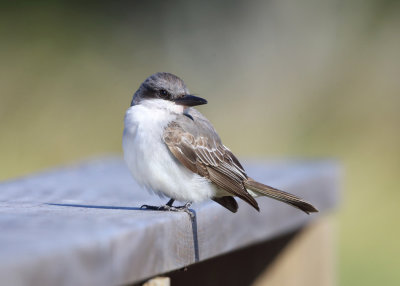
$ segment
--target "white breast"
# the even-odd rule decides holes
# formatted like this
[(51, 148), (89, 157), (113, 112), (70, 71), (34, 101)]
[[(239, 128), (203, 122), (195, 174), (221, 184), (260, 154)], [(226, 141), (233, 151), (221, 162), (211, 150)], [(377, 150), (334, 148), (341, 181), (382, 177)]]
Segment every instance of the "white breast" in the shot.
[(133, 176), (138, 183), (147, 189), (174, 199), (185, 202), (189, 201), (193, 202), (197, 202), (212, 198), (215, 195), (216, 189), (208, 180), (192, 172), (182, 165), (175, 159), (162, 139), (163, 132), (168, 123), (175, 119), (178, 113), (182, 113), (182, 107), (170, 102), (163, 100), (146, 100), (144, 103), (130, 107), (127, 111), (125, 117), (125, 127), (123, 137), (123, 142), (124, 158)]

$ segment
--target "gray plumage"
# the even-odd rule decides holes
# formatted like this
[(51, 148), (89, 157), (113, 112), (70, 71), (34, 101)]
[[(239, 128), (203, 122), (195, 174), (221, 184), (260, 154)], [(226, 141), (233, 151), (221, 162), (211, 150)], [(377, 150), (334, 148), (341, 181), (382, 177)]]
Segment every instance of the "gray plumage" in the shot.
[[(258, 203), (253, 197), (260, 196), (266, 196), (286, 203), (302, 210), (307, 213), (316, 212), (316, 208), (307, 202), (293, 195), (260, 183), (248, 177), (240, 162), (228, 148), (223, 145), (219, 136), (209, 121), (198, 111), (191, 106), (208, 103), (204, 99), (191, 95), (183, 81), (178, 77), (169, 73), (156, 73), (145, 80), (134, 95), (131, 105), (134, 107), (141, 104), (147, 100), (165, 100), (165, 109), (168, 119), (163, 128), (161, 137), (177, 164), (181, 164), (192, 172), (208, 180), (217, 187), (218, 191), (212, 199), (233, 212), (237, 212), (238, 206), (233, 196), (241, 198), (259, 211)], [(134, 172), (139, 173), (135, 167)], [(132, 150), (129, 146), (127, 150)]]
[[(193, 172), (209, 179), (215, 184), (229, 193), (242, 199), (251, 205), (259, 211), (258, 202), (248, 193), (247, 188), (266, 196), (276, 199), (291, 205), (300, 209), (307, 213), (317, 211), (312, 205), (295, 196), (263, 184), (259, 183), (248, 177), (239, 161), (229, 149), (223, 145), (220, 138), (211, 124), (200, 112), (192, 108), (187, 111), (193, 119), (193, 121), (185, 116), (177, 116), (177, 119), (169, 124), (164, 133), (163, 140), (177, 159), (181, 163)], [(238, 207), (231, 200), (226, 197), (214, 198), (214, 200), (235, 213)]]

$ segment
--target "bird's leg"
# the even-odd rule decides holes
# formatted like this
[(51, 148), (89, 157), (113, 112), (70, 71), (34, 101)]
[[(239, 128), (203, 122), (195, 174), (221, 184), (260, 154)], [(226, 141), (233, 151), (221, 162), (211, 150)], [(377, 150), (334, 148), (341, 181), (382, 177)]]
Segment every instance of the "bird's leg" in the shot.
[(168, 211), (180, 212), (181, 211), (186, 212), (192, 219), (194, 216), (194, 215), (189, 209), (190, 205), (191, 207), (192, 202), (187, 202), (185, 205), (181, 206), (174, 207), (173, 205), (174, 199), (170, 199), (167, 203), (168, 204), (161, 206), (157, 206), (143, 205), (142, 204), (141, 209), (153, 210)]
[(174, 199), (171, 199), (167, 202), (166, 206), (172, 207), (173, 204), (175, 200)]

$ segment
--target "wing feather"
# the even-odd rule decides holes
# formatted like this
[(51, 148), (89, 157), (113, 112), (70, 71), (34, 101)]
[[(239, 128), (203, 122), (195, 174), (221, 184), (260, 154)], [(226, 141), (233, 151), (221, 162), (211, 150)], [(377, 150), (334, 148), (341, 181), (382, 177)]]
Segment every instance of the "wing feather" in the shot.
[(258, 210), (259, 210), (257, 202), (254, 199), (247, 191), (243, 182), (248, 178), (243, 168), (237, 159), (228, 148), (223, 145), (218, 138), (209, 138), (208, 134), (196, 134), (196, 138), (192, 133), (185, 131), (178, 122), (173, 121), (165, 129), (163, 136), (164, 141), (175, 158), (191, 171), (209, 179), (219, 187), (227, 192), (244, 200)]

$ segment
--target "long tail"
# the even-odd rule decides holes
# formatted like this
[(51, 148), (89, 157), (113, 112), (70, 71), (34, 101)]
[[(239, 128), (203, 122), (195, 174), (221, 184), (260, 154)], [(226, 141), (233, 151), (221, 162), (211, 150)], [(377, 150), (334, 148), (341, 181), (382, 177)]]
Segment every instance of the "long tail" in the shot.
[(248, 178), (244, 183), (245, 187), (261, 195), (267, 196), (271, 198), (275, 199), (288, 204), (301, 210), (308, 214), (312, 212), (319, 212), (314, 206), (300, 198), (293, 195), (274, 188), (263, 184), (256, 181), (250, 178)]

